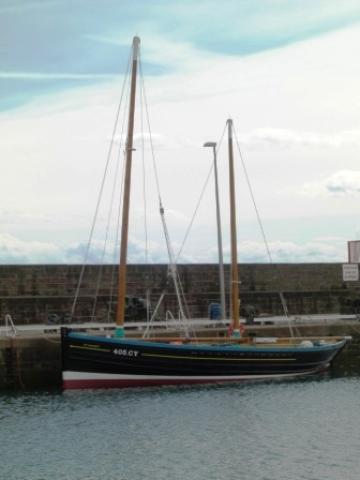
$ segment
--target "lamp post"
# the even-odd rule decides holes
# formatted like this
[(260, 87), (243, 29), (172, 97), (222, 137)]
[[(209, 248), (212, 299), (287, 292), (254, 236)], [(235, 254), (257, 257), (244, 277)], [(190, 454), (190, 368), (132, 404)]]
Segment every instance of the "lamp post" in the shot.
[(218, 249), (219, 267), (220, 294), (221, 304), (221, 317), (224, 321), (226, 314), (225, 287), (224, 276), (223, 253), (222, 243), (221, 220), (219, 198), (218, 179), (216, 146), (217, 146), (216, 142), (207, 142), (202, 146), (207, 147), (211, 147), (213, 150), (214, 176), (215, 180), (215, 190), (216, 208), (217, 230)]

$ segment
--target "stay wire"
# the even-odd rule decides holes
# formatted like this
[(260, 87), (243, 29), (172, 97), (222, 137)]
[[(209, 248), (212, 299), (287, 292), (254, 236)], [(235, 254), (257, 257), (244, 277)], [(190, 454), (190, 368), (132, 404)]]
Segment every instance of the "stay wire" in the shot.
[[(233, 126), (233, 130), (239, 154), (247, 185), (249, 190), (255, 212), (267, 253), (269, 260), (270, 265), (274, 265), (271, 252), (267, 238), (265, 232), (259, 211), (255, 200), (255, 196), (253, 190), (249, 177), (244, 159), (242, 153), (236, 132), (235, 128)], [(282, 291), (279, 292), (281, 302), (285, 317), (288, 318), (288, 310), (286, 302)], [(292, 328), (289, 322), (289, 328), (292, 337), (293, 335)]]
[[(176, 266), (176, 261), (174, 255), (173, 255), (171, 246), (169, 242), (167, 227), (164, 214), (164, 210), (162, 200), (160, 186), (158, 171), (155, 157), (154, 150), (152, 135), (150, 126), (150, 122), (147, 99), (144, 78), (142, 69), (142, 65), (139, 54), (139, 69), (140, 75), (143, 91), (143, 96), (145, 107), (146, 118), (149, 131), (149, 136), (151, 152), (154, 173), (156, 185), (161, 216), (165, 236), (167, 239), (167, 246), (170, 263), (173, 265), (171, 269), (175, 288), (177, 290), (176, 284), (179, 284), (179, 278)], [(178, 297), (179, 307), (182, 312), (182, 302), (184, 302), (184, 298), (181, 293), (182, 289), (181, 284), (179, 290), (182, 298)]]
[[(119, 166), (121, 157), (123, 158), (122, 167), (122, 171), (118, 203), (117, 222), (116, 220), (115, 234), (112, 266), (110, 286), (109, 297), (108, 317), (107, 320), (110, 321), (110, 317), (112, 312), (112, 305), (113, 297), (115, 296), (114, 292), (115, 284), (115, 278), (117, 263), (117, 255), (119, 244), (120, 223), (121, 215), (123, 192), (124, 187), (125, 171), (125, 152), (126, 138), (123, 142), (126, 120), (127, 116), (126, 113), (126, 109), (125, 107), (122, 122), (120, 137), (120, 141), (117, 159)], [(125, 104), (126, 107), (129, 103), (130, 93), (128, 88)]]
[[(187, 240), (194, 223), (197, 214), (204, 195), (210, 179), (212, 172), (213, 172), (214, 164), (212, 163), (206, 178), (202, 189), (197, 203), (189, 225), (186, 232), (182, 243), (176, 257), (175, 263), (177, 263), (181, 255), (183, 249)], [(180, 290), (182, 294), (184, 303), (189, 317), (190, 315), (190, 310), (188, 305), (186, 299), (181, 280), (178, 274), (178, 279), (180, 287)], [(217, 153), (222, 143), (225, 134), (226, 128), (226, 124), (223, 131), (217, 146), (216, 153)], [(196, 337), (195, 329), (192, 334)]]
[(97, 281), (96, 290), (92, 311), (91, 320), (94, 321), (95, 317), (98, 296), (102, 279), (103, 271), (108, 243), (108, 240), (110, 232), (111, 220), (113, 215), (115, 194), (118, 181), (118, 175), (120, 164), (119, 160), (119, 156), (117, 156), (117, 160), (115, 166), (115, 170), (112, 188), (110, 201), (109, 208), (105, 233), (104, 243), (102, 253), (101, 262)]
[(260, 229), (261, 233), (266, 249), (270, 264), (273, 263), (272, 256), (268, 243), (267, 239), (261, 218), (255, 199), (253, 190), (248, 174), (241, 150), (235, 128), (233, 126), (233, 130), (238, 150), (245, 177), (255, 211), (257, 219)]
[(145, 244), (145, 262), (147, 265), (149, 261), (148, 236), (148, 229), (147, 206), (147, 190), (145, 168), (145, 154), (144, 131), (144, 85), (140, 80), (140, 103), (141, 109), (140, 107), (141, 115), (141, 151), (143, 182), (142, 187), (144, 210), (144, 222)]
[[(201, 203), (209, 181), (211, 175), (213, 170), (213, 163), (212, 163), (206, 178), (203, 186), (197, 203), (189, 225), (186, 232), (180, 248), (176, 257), (175, 263), (177, 263), (184, 247), (192, 227), (199, 209)], [(186, 301), (184, 292), (182, 284), (178, 274), (178, 279), (182, 296), (188, 316), (190, 316), (189, 307)], [(219, 150), (222, 144), (223, 140), (226, 130), (226, 124), (225, 126), (217, 146), (216, 153)], [(161, 297), (162, 299), (167, 288), (166, 286), (162, 293)], [(168, 271), (168, 277), (171, 275)]]
[[(143, 185), (142, 183), (143, 191), (144, 217), (144, 223), (145, 245), (144, 247), (145, 251), (145, 263), (148, 267), (149, 263), (149, 251), (148, 236), (147, 197), (146, 173), (145, 162), (145, 151), (144, 128), (144, 105), (145, 101), (144, 96), (144, 83), (140, 77), (140, 90), (141, 132), (141, 151), (142, 169)], [(146, 314), (147, 324), (150, 320), (150, 314), (151, 302), (149, 275), (146, 273), (145, 280), (146, 306)]]
[[(122, 199), (124, 183), (125, 173), (125, 162), (123, 162), (122, 174), (121, 179), (120, 200), (118, 204), (118, 210), (116, 226), (115, 231), (116, 232), (114, 241), (113, 260), (112, 262), (113, 266), (111, 274), (110, 290), (109, 294), (109, 298), (108, 317), (107, 319), (110, 323), (110, 318), (112, 311), (112, 304), (114, 295), (116, 269), (117, 255), (119, 240), (120, 221), (121, 215)], [(120, 159), (120, 153), (119, 156)]]
[[(189, 235), (194, 223), (197, 214), (208, 184), (214, 168), (213, 161), (207, 175), (199, 197), (193, 214), (181, 245), (176, 258), (176, 262), (177, 262), (182, 252)], [(221, 146), (226, 130), (226, 124), (216, 148), (216, 153), (218, 152)]]
[[(108, 248), (108, 240), (110, 232), (110, 227), (114, 209), (114, 201), (116, 189), (118, 181), (118, 174), (120, 166), (120, 155), (122, 150), (123, 138), (123, 130), (125, 122), (126, 112), (126, 107), (128, 103), (129, 99), (129, 93), (127, 95), (125, 101), (125, 107), (123, 110), (123, 114), (122, 129), (120, 134), (119, 143), (119, 147), (115, 162), (115, 170), (113, 178), (113, 182), (108, 212), (104, 241), (99, 271), (97, 281), (96, 288), (93, 305), (91, 317), (91, 321), (95, 320), (96, 309), (97, 305), (100, 288), (102, 280), (107, 248)], [(111, 307), (109, 302), (108, 311)], [(125, 91), (129, 92), (129, 88)], [(109, 318), (109, 311), (108, 316)]]
[(153, 143), (152, 134), (150, 127), (150, 121), (148, 107), (147, 96), (146, 92), (144, 79), (141, 60), (140, 55), (141, 55), (139, 51), (139, 70), (141, 81), (143, 88), (143, 96), (145, 107), (145, 111), (147, 123), (149, 131), (149, 137), (150, 145), (152, 160), (157, 191), (160, 206), (161, 204), (162, 206), (161, 193), (159, 179), (158, 171), (155, 156)]
[(86, 249), (84, 261), (80, 274), (76, 290), (74, 299), (71, 310), (71, 318), (74, 315), (79, 294), (85, 271), (87, 264), (92, 240), (98, 215), (102, 197), (106, 178), (111, 158), (111, 155), (115, 141), (115, 137), (120, 114), (122, 102), (131, 62), (132, 54), (130, 53), (128, 60), (127, 68), (125, 74), (120, 97), (116, 113), (115, 120), (110, 143), (107, 155), (105, 167), (101, 183), (98, 195), (95, 212), (92, 224)]

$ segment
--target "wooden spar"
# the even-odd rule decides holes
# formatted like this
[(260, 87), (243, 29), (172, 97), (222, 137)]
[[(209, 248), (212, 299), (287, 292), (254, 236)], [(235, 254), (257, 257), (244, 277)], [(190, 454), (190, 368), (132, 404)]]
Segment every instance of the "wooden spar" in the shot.
[(122, 212), (121, 244), (120, 251), (119, 279), (118, 292), (118, 300), (116, 318), (116, 324), (120, 331), (123, 327), (124, 322), (125, 310), (126, 278), (128, 235), (130, 200), (131, 172), (132, 164), (133, 138), (136, 89), (137, 69), (140, 38), (136, 36), (133, 38), (132, 51), (132, 64), (131, 85), (129, 111), (126, 145), (125, 175)]
[(237, 250), (237, 239), (236, 218), (235, 195), (235, 189), (233, 152), (232, 119), (227, 119), (228, 131), (228, 143), (229, 165), (229, 177), (230, 199), (230, 216), (231, 238), (231, 294), (232, 316), (232, 323), (233, 331), (236, 336), (240, 334), (239, 313), (240, 303), (239, 299)]

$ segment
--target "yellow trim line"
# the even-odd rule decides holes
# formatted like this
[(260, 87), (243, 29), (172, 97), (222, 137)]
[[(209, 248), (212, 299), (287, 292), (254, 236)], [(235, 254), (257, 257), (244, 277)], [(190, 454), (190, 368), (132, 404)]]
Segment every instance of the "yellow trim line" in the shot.
[(251, 361), (295, 361), (295, 358), (226, 358), (208, 357), (182, 356), (168, 355), (156, 354), (142, 353), (141, 356), (156, 357), (168, 358), (199, 360), (205, 360), (228, 361), (240, 361), (244, 362)]
[(110, 352), (113, 350), (107, 349), (96, 347), (92, 347), (82, 346), (74, 345), (70, 345), (70, 348), (74, 348), (81, 349), (97, 351), (106, 352)]

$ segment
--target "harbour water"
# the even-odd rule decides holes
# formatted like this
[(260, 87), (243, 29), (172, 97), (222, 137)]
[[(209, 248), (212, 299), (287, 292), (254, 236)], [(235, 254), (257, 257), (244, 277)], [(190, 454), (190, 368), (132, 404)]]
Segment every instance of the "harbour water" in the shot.
[(360, 424), (360, 377), (355, 373), (344, 376), (333, 372), (323, 376), (288, 382), (271, 382), (212, 387), (123, 390), (105, 391), (6, 393), (0, 394), (0, 477), (9, 480), (98, 480), (177, 479), (200, 480), (236, 479), (247, 480), (301, 480), (357, 480), (359, 476)]

